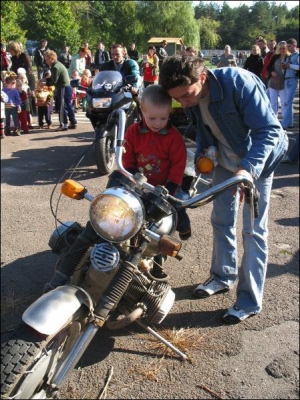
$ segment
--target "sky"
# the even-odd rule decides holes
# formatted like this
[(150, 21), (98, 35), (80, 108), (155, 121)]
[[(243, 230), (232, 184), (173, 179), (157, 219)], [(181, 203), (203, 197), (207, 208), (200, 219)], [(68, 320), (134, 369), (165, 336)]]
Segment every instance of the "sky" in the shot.
[[(237, 7), (241, 4), (245, 4), (249, 7), (253, 5), (253, 1), (226, 1), (228, 5), (232, 8)], [(275, 2), (278, 3), (282, 5), (286, 4), (286, 5), (289, 10), (299, 5), (299, 1), (279, 1)], [(203, 1), (208, 4), (212, 2), (224, 4), (222, 3), (225, 1), (210, 0), (212, 1)], [(197, 5), (198, 3), (198, 1), (194, 1), (194, 4)]]

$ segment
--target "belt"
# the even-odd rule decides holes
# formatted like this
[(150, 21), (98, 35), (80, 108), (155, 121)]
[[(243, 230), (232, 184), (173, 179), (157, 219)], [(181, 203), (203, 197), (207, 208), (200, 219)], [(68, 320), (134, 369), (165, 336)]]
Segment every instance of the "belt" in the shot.
[(291, 79), (295, 79), (295, 77), (285, 77), (284, 80)]

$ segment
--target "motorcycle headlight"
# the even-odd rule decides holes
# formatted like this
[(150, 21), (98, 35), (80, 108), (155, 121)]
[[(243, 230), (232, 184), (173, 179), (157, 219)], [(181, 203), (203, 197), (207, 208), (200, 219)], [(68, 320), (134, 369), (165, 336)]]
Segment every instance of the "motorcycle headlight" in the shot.
[(99, 195), (95, 197), (91, 203), (90, 210), (90, 220), (94, 229), (99, 236), (108, 241), (115, 242), (122, 242), (131, 238), (139, 231), (143, 223), (145, 214), (143, 205), (140, 199), (132, 193), (122, 188), (114, 187), (107, 189)]
[(93, 98), (92, 101), (92, 106), (95, 108), (109, 108), (111, 104), (112, 100), (112, 98)]

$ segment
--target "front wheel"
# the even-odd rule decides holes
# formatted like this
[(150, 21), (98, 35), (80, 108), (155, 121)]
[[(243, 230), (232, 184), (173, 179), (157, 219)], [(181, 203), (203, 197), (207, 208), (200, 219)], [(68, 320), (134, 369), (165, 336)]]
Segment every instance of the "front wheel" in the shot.
[(57, 370), (60, 364), (69, 352), (71, 344), (76, 340), (80, 332), (81, 324), (76, 321), (69, 324), (56, 335), (51, 337), (41, 334), (30, 327), (24, 324), (15, 332), (14, 338), (4, 342), (1, 346), (1, 398), (26, 399), (44, 399), (55, 396), (49, 385), (54, 374)]
[(115, 136), (106, 136), (104, 137), (98, 137), (95, 143), (95, 155), (97, 168), (100, 175), (106, 175), (111, 173), (115, 168)]

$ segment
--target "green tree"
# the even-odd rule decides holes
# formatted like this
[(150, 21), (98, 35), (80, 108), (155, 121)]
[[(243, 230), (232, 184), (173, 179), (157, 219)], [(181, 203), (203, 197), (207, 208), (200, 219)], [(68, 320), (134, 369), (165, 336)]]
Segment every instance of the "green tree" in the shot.
[(71, 51), (77, 51), (81, 41), (79, 33), (79, 25), (76, 21), (75, 16), (72, 10), (72, 6), (73, 2), (67, 1), (38, 1), (25, 1), (23, 2), (26, 14), (20, 23), (21, 27), (28, 31), (28, 39), (37, 40), (44, 38), (48, 40), (50, 47), (58, 52), (65, 42), (70, 46)]
[(20, 21), (20, 16), (24, 16), (24, 11), (23, 4), (18, 1), (1, 1), (1, 42), (7, 43), (10, 41), (18, 41), (25, 44), (26, 40), (26, 35), (27, 31), (21, 28), (19, 23)]
[(221, 22), (213, 21), (210, 18), (202, 17), (197, 20), (197, 21), (199, 28), (200, 45), (200, 49), (212, 49), (217, 47), (220, 41), (220, 37), (218, 33), (217, 33), (220, 23)]
[(136, 17), (143, 29), (142, 33), (139, 36), (139, 42), (143, 44), (143, 50), (146, 51), (147, 47), (147, 41), (152, 37), (179, 37), (183, 39), (184, 43), (190, 46), (198, 47), (199, 43), (199, 36), (198, 27), (194, 17), (194, 10), (191, 1), (138, 1)]

